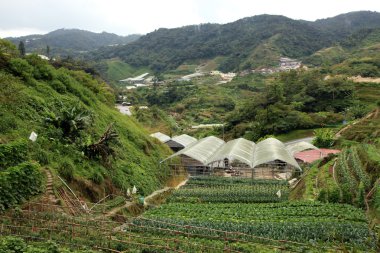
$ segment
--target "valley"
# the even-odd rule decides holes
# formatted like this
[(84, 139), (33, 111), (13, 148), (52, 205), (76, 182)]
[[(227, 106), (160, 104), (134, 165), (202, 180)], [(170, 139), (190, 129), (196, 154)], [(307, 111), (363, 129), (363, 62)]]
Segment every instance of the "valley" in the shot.
[[(145, 35), (120, 36), (109, 33), (94, 33), (76, 29), (62, 29), (46, 34), (0, 40), (0, 252), (20, 253), (159, 252), (379, 252), (380, 243), (380, 13), (363, 10), (314, 21), (296, 20), (277, 15), (259, 15), (224, 24), (205, 24), (158, 29)], [(20, 47), (19, 41), (25, 41), (25, 48)]]

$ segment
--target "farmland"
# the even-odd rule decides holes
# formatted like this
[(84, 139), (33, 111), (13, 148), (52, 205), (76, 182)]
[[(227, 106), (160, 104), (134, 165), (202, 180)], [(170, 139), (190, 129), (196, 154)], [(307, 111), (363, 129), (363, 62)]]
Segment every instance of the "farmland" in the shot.
[[(376, 246), (374, 235), (368, 228), (367, 219), (363, 211), (350, 205), (303, 201), (287, 202), (287, 183), (280, 181), (271, 181), (240, 179), (210, 178), (195, 178), (189, 180), (188, 184), (173, 193), (166, 204), (148, 211), (143, 216), (133, 220), (129, 228), (131, 232), (145, 233), (151, 236), (156, 235), (173, 237), (173, 233), (182, 233), (193, 240), (201, 237), (203, 245), (213, 245), (220, 241), (227, 240), (229, 249), (241, 252), (250, 252), (259, 245), (271, 248), (281, 246), (284, 250), (297, 251), (301, 249), (316, 250), (316, 248), (323, 248), (327, 251), (339, 250), (341, 245), (361, 251), (374, 251)], [(280, 197), (275, 194), (280, 190), (285, 193)]]

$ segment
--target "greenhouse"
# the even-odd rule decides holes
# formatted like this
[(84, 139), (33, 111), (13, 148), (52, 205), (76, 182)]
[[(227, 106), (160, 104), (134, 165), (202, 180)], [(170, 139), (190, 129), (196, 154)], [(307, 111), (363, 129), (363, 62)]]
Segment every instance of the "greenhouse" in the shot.
[(321, 152), (322, 154), (322, 151), (318, 148), (310, 143), (303, 141), (287, 145), (286, 148), (290, 153), (291, 154), (294, 156), (296, 153), (307, 150), (316, 150)]
[(157, 132), (150, 135), (150, 136), (159, 140), (160, 142), (165, 143), (171, 139), (170, 136), (164, 134), (160, 132)]
[(178, 151), (184, 148), (197, 141), (197, 139), (193, 137), (186, 134), (181, 134), (183, 135), (176, 136), (172, 138), (168, 141), (165, 143), (174, 151)]
[[(227, 173), (235, 176), (242, 175), (246, 177), (257, 177), (268, 178), (272, 178), (279, 174), (287, 174), (279, 176), (283, 177), (289, 177), (294, 170), (301, 171), (301, 169), (294, 157), (294, 154), (300, 151), (310, 149), (319, 149), (309, 143), (298, 143), (285, 146), (285, 144), (274, 138), (268, 138), (256, 144), (243, 138), (234, 139), (226, 143), (222, 140), (214, 136), (210, 136), (192, 143), (180, 151), (170, 156), (161, 162), (167, 162), (176, 169), (182, 165), (188, 172), (204, 172), (212, 174), (219, 173), (223, 174)], [(182, 161), (173, 160), (175, 157), (179, 157)]]

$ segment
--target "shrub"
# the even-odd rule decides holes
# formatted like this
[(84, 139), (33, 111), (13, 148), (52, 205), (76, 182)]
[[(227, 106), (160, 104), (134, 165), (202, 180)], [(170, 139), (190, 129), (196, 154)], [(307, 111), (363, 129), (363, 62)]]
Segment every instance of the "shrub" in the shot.
[(334, 134), (332, 130), (330, 129), (317, 129), (314, 131), (315, 137), (313, 140), (313, 144), (318, 147), (323, 148), (327, 148), (333, 146), (334, 142), (335, 142), (334, 138)]
[(102, 174), (98, 171), (94, 171), (91, 175), (90, 178), (93, 182), (97, 184), (101, 184), (104, 180), (104, 178)]
[(22, 162), (27, 160), (27, 142), (23, 140), (18, 140), (5, 144), (0, 144), (0, 171), (5, 169), (11, 166), (14, 166)]
[(39, 165), (35, 163), (28, 162), (24, 162), (16, 166), (8, 168), (7, 170), (0, 172), (0, 211), (20, 203), (24, 201), (30, 197), (37, 194), (41, 192), (43, 183), (43, 178), (42, 174), (39, 169)]
[(55, 79), (54, 81), (53, 79), (53, 81), (49, 83), (51, 87), (57, 91), (57, 92), (62, 94), (66, 92), (66, 88), (64, 84), (60, 81)]
[(70, 182), (74, 177), (74, 166), (70, 160), (66, 159), (62, 161), (60, 166), (58, 167), (58, 171), (59, 173), (62, 177)]
[(329, 190), (328, 198), (328, 202), (333, 203), (338, 203), (340, 199), (340, 192), (339, 188), (333, 188), (330, 192)]

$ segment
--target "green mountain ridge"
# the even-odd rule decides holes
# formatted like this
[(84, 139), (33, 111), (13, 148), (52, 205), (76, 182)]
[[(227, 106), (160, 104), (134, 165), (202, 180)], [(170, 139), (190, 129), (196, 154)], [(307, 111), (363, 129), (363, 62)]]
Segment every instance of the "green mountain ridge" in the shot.
[(25, 44), (26, 52), (34, 52), (41, 53), (46, 55), (46, 47), (50, 46), (50, 56), (67, 56), (78, 57), (78, 54), (97, 49), (104, 46), (119, 45), (117, 44), (124, 45), (130, 43), (138, 39), (141, 35), (134, 34), (126, 36), (121, 36), (111, 33), (104, 32), (100, 33), (96, 33), (77, 29), (59, 29), (43, 35), (32, 35), (17, 37), (5, 38), (11, 41), (17, 45), (22, 40)]
[[(124, 46), (119, 46), (112, 48), (102, 48), (93, 55), (89, 55), (89, 58), (98, 60), (118, 57), (125, 62), (135, 67), (148, 67), (156, 71), (164, 71), (175, 68), (187, 61), (203, 59), (210, 59), (220, 56), (226, 56), (225, 60), (219, 64), (218, 68), (223, 71), (240, 70), (275, 65), (279, 59), (272, 60), (279, 55), (294, 58), (301, 58), (311, 55), (321, 49), (342, 41), (348, 36), (362, 29), (380, 28), (380, 14), (376, 12), (363, 12), (354, 12), (341, 15), (332, 18), (311, 22), (300, 20), (293, 20), (284, 16), (268, 15), (260, 15), (241, 19), (231, 23), (221, 25), (217, 24), (203, 24), (171, 29), (159, 29), (140, 38), (134, 42)], [(269, 57), (265, 60), (257, 56), (269, 54), (274, 51), (275, 57)]]

